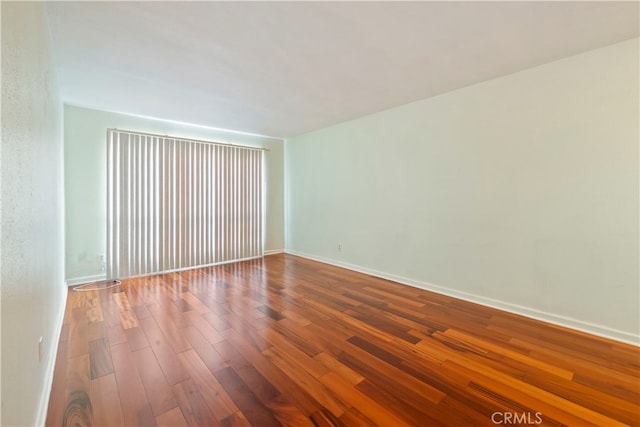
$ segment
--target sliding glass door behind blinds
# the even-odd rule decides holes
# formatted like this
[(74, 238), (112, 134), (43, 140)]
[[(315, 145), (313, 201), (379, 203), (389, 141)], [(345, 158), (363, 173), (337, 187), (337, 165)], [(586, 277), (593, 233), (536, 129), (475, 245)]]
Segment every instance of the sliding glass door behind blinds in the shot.
[(263, 256), (262, 221), (262, 150), (131, 132), (110, 130), (108, 134), (107, 154), (107, 276), (111, 279), (129, 277), (188, 268)]

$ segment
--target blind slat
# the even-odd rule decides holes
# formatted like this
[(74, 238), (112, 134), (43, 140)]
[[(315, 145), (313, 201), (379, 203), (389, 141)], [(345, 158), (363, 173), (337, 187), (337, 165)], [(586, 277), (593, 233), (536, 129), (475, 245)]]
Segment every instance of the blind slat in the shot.
[(221, 145), (209, 145), (194, 141), (160, 136), (136, 135), (110, 129), (107, 138), (107, 230), (106, 274), (111, 279), (143, 275), (262, 256), (262, 151)]

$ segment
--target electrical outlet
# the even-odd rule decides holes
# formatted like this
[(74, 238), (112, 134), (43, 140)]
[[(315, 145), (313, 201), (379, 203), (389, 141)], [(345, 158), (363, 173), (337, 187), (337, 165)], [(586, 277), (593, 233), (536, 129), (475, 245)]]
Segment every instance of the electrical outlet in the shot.
[(38, 341), (38, 362), (41, 363), (42, 361), (43, 340), (43, 337), (40, 337)]
[(100, 272), (105, 272), (106, 268), (105, 256), (104, 254), (100, 254), (97, 256), (100, 267)]
[(338, 244), (338, 251), (341, 252), (342, 250), (342, 244)]

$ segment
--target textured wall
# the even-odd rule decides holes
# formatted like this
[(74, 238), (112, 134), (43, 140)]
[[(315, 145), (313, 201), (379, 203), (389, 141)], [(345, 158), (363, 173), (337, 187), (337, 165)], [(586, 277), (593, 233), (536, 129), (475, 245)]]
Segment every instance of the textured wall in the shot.
[[(61, 102), (57, 93), (50, 53), (50, 36), (44, 2), (2, 2), (2, 126), (1, 189), (1, 269), (0, 276), (2, 335), (2, 426), (32, 426), (42, 421), (47, 401), (57, 340), (60, 329), (65, 295), (63, 264), (64, 244), (63, 224), (62, 143), (61, 133), (62, 117)], [(43, 361), (38, 361), (38, 339), (43, 336)]]
[(638, 38), (320, 130), (286, 141), (288, 200), (287, 249), (442, 287), (450, 292), (517, 310), (630, 341), (638, 341), (638, 256), (638, 147), (639, 133), (638, 72)]

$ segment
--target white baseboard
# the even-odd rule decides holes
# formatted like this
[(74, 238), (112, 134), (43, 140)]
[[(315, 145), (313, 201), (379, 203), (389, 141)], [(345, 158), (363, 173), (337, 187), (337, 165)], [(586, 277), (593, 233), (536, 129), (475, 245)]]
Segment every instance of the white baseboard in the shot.
[(106, 280), (106, 274), (99, 274), (101, 275), (83, 276), (85, 277), (71, 278), (66, 280), (66, 285), (69, 286), (73, 286), (83, 284), (90, 283), (103, 280)]
[[(150, 273), (144, 275), (130, 276), (125, 278), (136, 278), (153, 275), (184, 271), (192, 269), (195, 269), (221, 265), (251, 260), (260, 257), (251, 257), (249, 258), (237, 259), (221, 262), (211, 264), (201, 265), (157, 272)], [(67, 279), (66, 282), (67, 286), (73, 286), (106, 280), (106, 274), (87, 276)], [(264, 256), (272, 255), (285, 252), (283, 249), (276, 249), (274, 250), (268, 250), (264, 251)]]
[(448, 288), (395, 275), (348, 263), (333, 260), (292, 250), (286, 249), (285, 253), (340, 267), (407, 285), (490, 307), (568, 328), (637, 346), (640, 346), (640, 337), (634, 334), (587, 322), (527, 307)]
[(54, 374), (57, 357), (60, 338), (63, 325), (65, 311), (66, 309), (67, 293), (65, 292), (63, 299), (63, 303), (57, 319), (56, 326), (54, 330), (53, 343), (49, 360), (45, 373), (45, 386), (42, 392), (39, 404), (38, 411), (35, 426), (45, 426), (49, 401), (52, 388)]
[(284, 253), (284, 250), (282, 249), (275, 249), (273, 250), (265, 250), (264, 252), (264, 256), (274, 255), (277, 254)]

